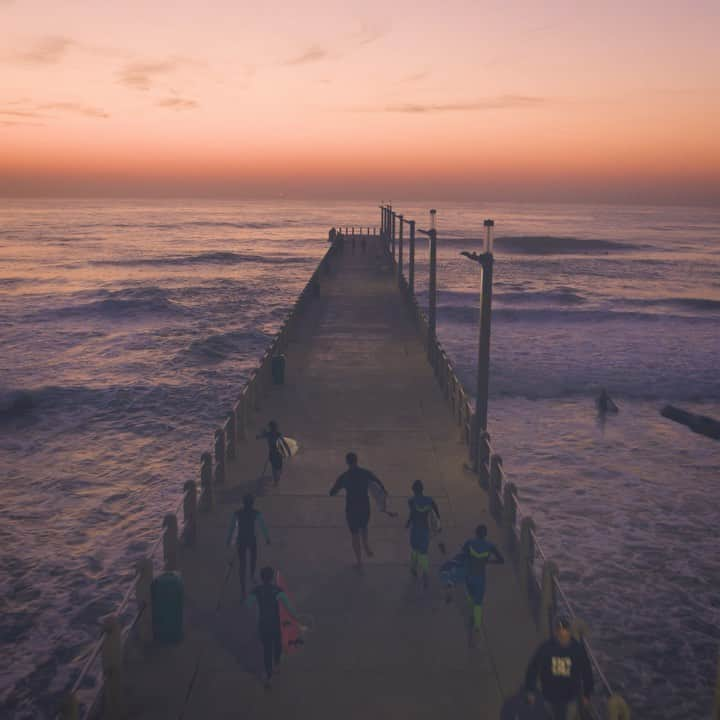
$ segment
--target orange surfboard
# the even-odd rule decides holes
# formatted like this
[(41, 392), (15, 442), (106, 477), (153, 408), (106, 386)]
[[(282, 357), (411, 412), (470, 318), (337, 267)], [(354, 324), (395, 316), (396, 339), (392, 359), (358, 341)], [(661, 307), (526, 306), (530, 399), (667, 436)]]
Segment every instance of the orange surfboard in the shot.
[[(304, 644), (301, 631), (298, 623), (290, 614), (281, 601), (279, 607), (283, 653), (292, 654), (301, 649)], [(291, 597), (284, 580), (279, 571), (276, 569), (275, 583), (287, 596), (292, 601)]]

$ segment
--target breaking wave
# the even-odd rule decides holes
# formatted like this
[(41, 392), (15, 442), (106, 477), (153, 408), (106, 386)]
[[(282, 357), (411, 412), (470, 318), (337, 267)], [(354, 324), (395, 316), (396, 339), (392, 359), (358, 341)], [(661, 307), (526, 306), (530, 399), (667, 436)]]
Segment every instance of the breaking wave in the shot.
[(96, 293), (102, 297), (91, 302), (67, 306), (51, 311), (52, 315), (56, 317), (95, 317), (100, 316), (113, 319), (127, 319), (150, 315), (183, 315), (189, 312), (184, 306), (169, 299), (166, 292), (160, 288), (153, 286), (140, 288), (130, 288), (117, 291), (103, 291)]
[(89, 263), (95, 265), (128, 266), (128, 267), (141, 266), (179, 266), (199, 264), (211, 264), (236, 265), (252, 263), (257, 264), (300, 264), (307, 263), (312, 258), (280, 255), (256, 255), (217, 251), (219, 252), (206, 252), (192, 255), (139, 258), (130, 258), (110, 260), (96, 260)]

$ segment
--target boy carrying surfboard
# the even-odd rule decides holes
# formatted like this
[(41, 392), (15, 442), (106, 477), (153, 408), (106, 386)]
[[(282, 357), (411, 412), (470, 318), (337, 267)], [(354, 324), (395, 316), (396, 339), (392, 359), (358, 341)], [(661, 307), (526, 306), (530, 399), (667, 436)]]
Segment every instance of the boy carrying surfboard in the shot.
[(276, 573), (272, 567), (263, 567), (260, 573), (262, 582), (250, 593), (246, 602), (247, 607), (256, 607), (258, 612), (258, 630), (263, 649), (265, 676), (264, 685), (269, 690), (274, 668), (280, 663), (283, 649), (288, 650), (287, 640), (289, 636), (286, 631), (285, 649), (283, 646), (284, 635), (283, 628), (289, 627), (283, 624), (283, 617), (288, 618), (295, 626), (296, 630), (302, 628), (297, 613), (284, 589), (277, 584)]
[(276, 421), (271, 420), (266, 429), (256, 436), (258, 440), (262, 439), (266, 440), (268, 447), (268, 458), (266, 464), (269, 462), (272, 469), (273, 483), (277, 486), (281, 478), (283, 466), (283, 458), (288, 457), (292, 454), (282, 434)]

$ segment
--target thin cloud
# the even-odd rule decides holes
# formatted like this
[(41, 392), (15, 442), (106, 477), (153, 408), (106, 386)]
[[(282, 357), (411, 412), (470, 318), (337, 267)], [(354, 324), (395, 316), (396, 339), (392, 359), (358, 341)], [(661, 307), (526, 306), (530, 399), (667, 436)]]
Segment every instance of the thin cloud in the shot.
[(107, 118), (111, 116), (102, 109), (96, 107), (74, 102), (54, 102), (52, 103), (45, 103), (38, 106), (41, 110), (57, 110), (70, 113), (82, 115), (88, 117)]
[(47, 118), (54, 117), (56, 112), (82, 115), (86, 117), (103, 118), (110, 117), (108, 113), (99, 108), (81, 103), (70, 101), (62, 101), (39, 103), (35, 103), (27, 101), (12, 101), (0, 107), (0, 118), (9, 122), (8, 118)]
[(406, 75), (400, 78), (395, 82), (398, 84), (411, 84), (425, 79), (430, 76), (431, 72), (426, 70)]
[[(8, 120), (4, 120), (0, 119), (0, 127), (7, 127), (30, 126), (34, 126), (38, 127), (47, 125), (45, 123), (28, 121)], [(3, 0), (0, 0), (0, 4), (2, 4)]]
[(548, 99), (541, 97), (510, 95), (506, 95), (477, 101), (450, 103), (414, 103), (410, 102), (391, 104), (376, 108), (357, 108), (350, 110), (356, 112), (375, 112), (421, 114), (458, 112), (471, 112), (504, 109), (516, 109), (538, 107), (548, 103)]
[(161, 99), (157, 103), (158, 106), (175, 110), (187, 110), (197, 108), (199, 105), (197, 101), (179, 97), (170, 97)]
[(149, 90), (158, 78), (169, 75), (177, 70), (183, 63), (182, 59), (175, 58), (171, 58), (166, 60), (157, 62), (133, 62), (126, 65), (120, 72), (119, 83), (134, 89), (145, 91)]
[(361, 30), (352, 36), (352, 39), (361, 47), (371, 44), (382, 38), (386, 33), (386, 31), (367, 26), (364, 26)]
[(55, 64), (61, 61), (71, 49), (79, 47), (78, 43), (72, 39), (65, 36), (46, 36), (38, 40), (30, 47), (24, 50), (16, 51), (10, 55), (13, 60), (30, 64), (44, 65)]
[(313, 45), (301, 54), (287, 60), (282, 64), (287, 65), (300, 65), (320, 61), (326, 59), (329, 54), (327, 50), (317, 45)]

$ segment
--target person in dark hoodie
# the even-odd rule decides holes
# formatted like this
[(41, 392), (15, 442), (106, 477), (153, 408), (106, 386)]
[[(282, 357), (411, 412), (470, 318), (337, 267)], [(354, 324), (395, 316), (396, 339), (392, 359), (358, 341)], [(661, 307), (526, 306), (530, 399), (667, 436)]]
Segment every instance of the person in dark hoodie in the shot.
[(592, 668), (584, 644), (572, 638), (569, 620), (563, 616), (558, 616), (553, 623), (553, 636), (540, 645), (529, 662), (526, 674), (525, 687), (529, 704), (537, 701), (537, 682), (540, 681), (542, 698), (547, 705), (553, 720), (566, 720), (570, 706), (577, 702), (581, 708), (589, 705), (589, 699), (594, 687)]

